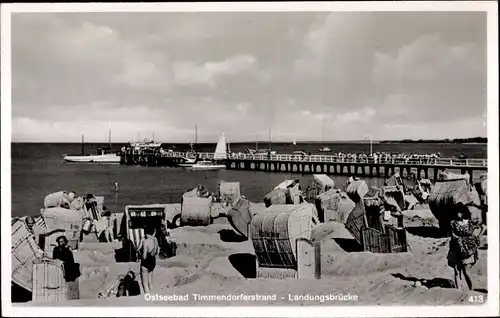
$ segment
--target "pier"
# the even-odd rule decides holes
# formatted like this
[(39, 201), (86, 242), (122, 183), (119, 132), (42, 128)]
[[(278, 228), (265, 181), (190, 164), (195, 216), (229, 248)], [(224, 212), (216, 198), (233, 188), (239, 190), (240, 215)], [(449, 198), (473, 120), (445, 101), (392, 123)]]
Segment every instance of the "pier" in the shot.
[[(413, 174), (419, 179), (423, 178), (436, 180), (439, 171), (450, 170), (457, 170), (463, 173), (467, 172), (472, 180), (475, 171), (487, 171), (487, 159), (468, 159), (446, 158), (424, 159), (397, 159), (384, 160), (340, 158), (333, 155), (314, 155), (306, 156), (286, 154), (266, 155), (238, 154), (229, 155), (224, 161), (227, 169), (274, 172), (303, 173), (319, 173), (335, 175), (370, 177), (389, 177), (397, 172), (403, 177), (407, 177)], [(139, 164), (149, 166), (175, 166), (185, 158), (195, 158), (192, 154), (176, 152), (157, 153), (122, 154), (122, 164)], [(213, 160), (214, 153), (197, 153), (198, 158)]]

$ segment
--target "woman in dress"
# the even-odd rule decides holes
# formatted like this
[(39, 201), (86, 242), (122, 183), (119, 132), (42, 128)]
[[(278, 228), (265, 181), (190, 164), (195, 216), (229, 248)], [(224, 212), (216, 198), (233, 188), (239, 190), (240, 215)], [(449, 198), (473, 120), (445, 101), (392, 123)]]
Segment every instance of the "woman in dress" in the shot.
[(461, 206), (456, 213), (456, 218), (450, 222), (451, 236), (450, 247), (447, 259), (448, 261), (448, 265), (454, 269), (455, 286), (461, 290), (463, 285), (463, 279), (465, 279), (468, 289), (472, 291), (472, 283), (468, 272), (473, 265), (478, 261), (478, 238), (482, 235), (481, 231), (476, 231), (480, 227), (471, 221), (470, 213), (465, 206)]

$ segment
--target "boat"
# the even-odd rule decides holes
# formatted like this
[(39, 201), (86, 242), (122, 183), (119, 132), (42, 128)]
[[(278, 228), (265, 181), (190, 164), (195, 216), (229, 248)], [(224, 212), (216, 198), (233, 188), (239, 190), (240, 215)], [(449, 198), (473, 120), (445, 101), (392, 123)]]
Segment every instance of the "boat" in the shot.
[(177, 166), (182, 167), (191, 167), (198, 162), (195, 161), (197, 160), (195, 159), (189, 159), (191, 158), (181, 157), (182, 163), (177, 164)]
[(138, 142), (130, 142), (130, 146), (136, 150), (140, 150), (151, 149), (160, 148), (162, 145), (162, 143), (158, 143), (153, 141), (154, 140), (148, 140), (147, 138), (142, 141)]
[[(120, 164), (121, 157), (117, 154), (111, 152), (111, 147), (105, 148), (99, 148), (97, 154), (85, 155), (84, 152), (84, 137), (82, 134), (82, 155), (65, 155), (63, 160), (67, 162), (80, 163), (111, 163), (115, 164), (116, 163)], [(111, 131), (109, 134), (109, 138), (111, 138)], [(110, 146), (111, 144), (110, 140), (109, 142)]]
[(120, 163), (120, 158), (121, 157), (116, 154), (111, 153), (107, 154), (95, 155), (85, 155), (81, 156), (69, 155), (63, 157), (66, 162), (83, 163)]
[(152, 141), (146, 138), (144, 140), (137, 142), (129, 142), (129, 146), (135, 150), (137, 151), (144, 150), (155, 150), (162, 147), (162, 143), (158, 143), (154, 141), (154, 132)]
[[(182, 167), (192, 167), (197, 161), (197, 154), (194, 148), (194, 145), (192, 141), (190, 144), (190, 149), (186, 154), (186, 156), (182, 156), (180, 159), (183, 161), (181, 163), (177, 164), (177, 166)], [(190, 158), (188, 157), (192, 156), (195, 158)]]
[(293, 154), (295, 156), (308, 156), (308, 154), (304, 151), (300, 151), (301, 150), (297, 151), (294, 151)]
[(318, 150), (321, 152), (331, 152), (332, 150), (328, 147), (324, 147)]
[(214, 161), (204, 160), (198, 161), (191, 166), (193, 170), (210, 170), (225, 169), (226, 165), (216, 161), (227, 159), (228, 155), (227, 140), (223, 132), (217, 143), (214, 155)]
[(212, 170), (225, 169), (226, 167), (226, 165), (222, 164), (218, 164), (213, 162), (209, 160), (203, 160), (197, 162), (191, 166), (193, 170)]
[(275, 155), (278, 153), (275, 151), (273, 151), (269, 149), (265, 149), (267, 150), (259, 150), (259, 151), (254, 153), (254, 155), (267, 155), (272, 154), (270, 155)]
[(216, 160), (227, 159), (228, 155), (227, 140), (224, 133), (222, 133), (217, 143), (214, 155), (214, 159)]

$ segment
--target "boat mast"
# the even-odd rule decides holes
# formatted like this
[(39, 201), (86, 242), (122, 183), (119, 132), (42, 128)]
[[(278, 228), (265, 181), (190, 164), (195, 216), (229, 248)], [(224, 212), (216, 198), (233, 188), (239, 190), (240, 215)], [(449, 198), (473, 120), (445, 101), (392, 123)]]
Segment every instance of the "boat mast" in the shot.
[(271, 127), (269, 127), (269, 151), (271, 151)]
[(195, 124), (195, 144), (197, 144), (197, 124)]
[(153, 145), (155, 141), (154, 132), (152, 133), (153, 139), (152, 138)]
[(109, 142), (109, 150), (111, 150), (111, 129), (109, 129), (108, 144)]
[(81, 155), (84, 156), (84, 134), (82, 134), (82, 138), (81, 151)]

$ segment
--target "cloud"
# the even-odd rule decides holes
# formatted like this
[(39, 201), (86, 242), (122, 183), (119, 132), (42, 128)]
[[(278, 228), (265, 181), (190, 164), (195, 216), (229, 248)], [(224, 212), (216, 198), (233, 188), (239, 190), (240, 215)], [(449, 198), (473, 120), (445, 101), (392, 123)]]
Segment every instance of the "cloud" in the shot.
[(234, 76), (243, 73), (251, 73), (254, 69), (257, 63), (256, 58), (250, 55), (245, 55), (241, 56), (236, 56), (226, 59), (223, 61), (207, 62), (202, 65), (198, 65), (191, 62), (178, 62), (173, 65), (174, 77), (176, 84), (187, 86), (195, 84), (204, 84), (214, 88), (218, 81), (219, 80), (228, 77)]
[[(465, 132), (486, 135), (483, 124), (486, 105), (486, 15), (481, 12), (379, 12), (181, 13), (17, 13), (12, 16), (12, 90), (13, 140), (58, 140), (63, 138), (78, 139), (80, 132), (106, 140), (108, 122), (112, 124), (114, 137), (126, 140), (142, 131), (154, 131), (157, 138), (188, 142), (192, 139), (195, 123), (199, 128), (199, 142), (215, 142), (222, 131), (232, 140), (253, 140), (261, 133), (265, 139), (270, 126), (275, 138), (304, 140), (363, 139), (366, 133), (372, 133), (376, 139), (446, 135), (450, 138)], [(66, 130), (70, 133), (64, 136), (58, 135)], [(460, 128), (457, 123), (470, 126)]]
[(371, 121), (375, 115), (376, 114), (376, 110), (370, 107), (366, 107), (359, 111), (356, 111), (350, 112), (340, 115), (336, 116), (335, 121), (336, 124), (343, 125), (347, 125), (359, 123), (367, 123)]

